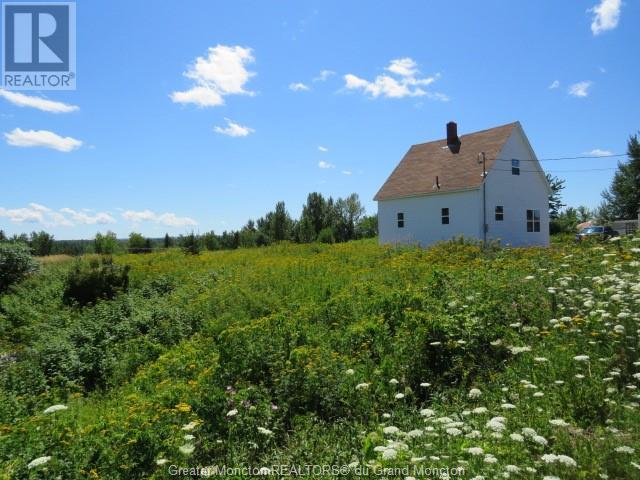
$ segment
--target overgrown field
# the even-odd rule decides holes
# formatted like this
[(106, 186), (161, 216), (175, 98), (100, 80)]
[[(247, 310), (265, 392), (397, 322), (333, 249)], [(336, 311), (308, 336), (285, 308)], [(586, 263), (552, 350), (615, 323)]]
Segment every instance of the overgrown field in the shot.
[(245, 467), (281, 478), (277, 465), (346, 467), (315, 477), (334, 478), (346, 471), (369, 478), (421, 477), (421, 473), (464, 468), (464, 478), (640, 479), (640, 429), (639, 400), (640, 241), (628, 240), (588, 245), (557, 244), (548, 249), (481, 250), (475, 246), (450, 242), (427, 250), (378, 247), (373, 240), (336, 245), (280, 245), (264, 248), (186, 255), (179, 251), (114, 257), (117, 265), (130, 265), (129, 279), (107, 299), (81, 305), (69, 300), (71, 278), (94, 259), (52, 261), (0, 298), (0, 479), (171, 479), (171, 467)]

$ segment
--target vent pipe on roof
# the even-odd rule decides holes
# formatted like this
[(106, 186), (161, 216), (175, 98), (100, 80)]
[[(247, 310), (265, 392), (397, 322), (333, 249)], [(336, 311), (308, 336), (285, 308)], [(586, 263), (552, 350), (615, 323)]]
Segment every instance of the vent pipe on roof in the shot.
[(447, 123), (446, 127), (447, 135), (447, 145), (451, 152), (451, 153), (456, 154), (460, 151), (461, 142), (458, 136), (457, 131), (457, 124), (452, 121)]

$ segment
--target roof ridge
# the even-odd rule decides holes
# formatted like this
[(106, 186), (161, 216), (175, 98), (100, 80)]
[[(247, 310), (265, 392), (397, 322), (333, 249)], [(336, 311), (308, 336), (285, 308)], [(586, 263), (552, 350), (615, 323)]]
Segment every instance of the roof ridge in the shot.
[[(467, 136), (473, 135), (493, 130), (509, 126), (514, 126), (520, 122), (516, 120), (516, 121), (497, 126), (460, 135), (461, 139)], [(419, 143), (410, 145), (411, 147), (429, 144), (448, 140), (445, 137), (443, 138)]]

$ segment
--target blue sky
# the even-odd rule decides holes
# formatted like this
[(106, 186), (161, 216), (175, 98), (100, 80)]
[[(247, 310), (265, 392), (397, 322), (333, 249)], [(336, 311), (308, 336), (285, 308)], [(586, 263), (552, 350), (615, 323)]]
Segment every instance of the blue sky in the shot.
[[(77, 90), (0, 92), (0, 229), (13, 233), (45, 229), (60, 239), (91, 238), (98, 231), (114, 230), (121, 237), (134, 230), (150, 236), (237, 228), (271, 210), (276, 202), (283, 199), (292, 215), (298, 216), (308, 193), (315, 190), (336, 197), (358, 192), (369, 213), (377, 211), (373, 196), (410, 145), (444, 137), (446, 121), (457, 120), (460, 134), (520, 120), (539, 158), (574, 156), (594, 151), (625, 153), (627, 137), (640, 129), (639, 2), (614, 0), (505, 2), (501, 1), (360, 2), (328, 1), (159, 2), (113, 0), (109, 2), (77, 1)], [(565, 203), (595, 207), (615, 171), (587, 169), (616, 167), (615, 157), (542, 163), (545, 170), (566, 179)]]

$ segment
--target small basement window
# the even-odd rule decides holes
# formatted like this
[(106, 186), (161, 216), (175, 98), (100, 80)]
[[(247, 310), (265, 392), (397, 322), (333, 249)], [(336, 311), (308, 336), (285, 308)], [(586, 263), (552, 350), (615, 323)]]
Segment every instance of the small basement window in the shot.
[(398, 212), (397, 215), (397, 227), (400, 228), (404, 228), (404, 213), (400, 212)]
[(444, 224), (449, 224), (449, 208), (442, 208), (441, 211), (441, 223)]
[(496, 206), (495, 209), (495, 220), (498, 221), (503, 221), (504, 219), (504, 207), (502, 206)]
[(527, 228), (527, 232), (540, 232), (540, 210), (527, 210), (526, 213)]
[(512, 162), (512, 175), (520, 175), (520, 161), (516, 159), (512, 159), (511, 164)]

